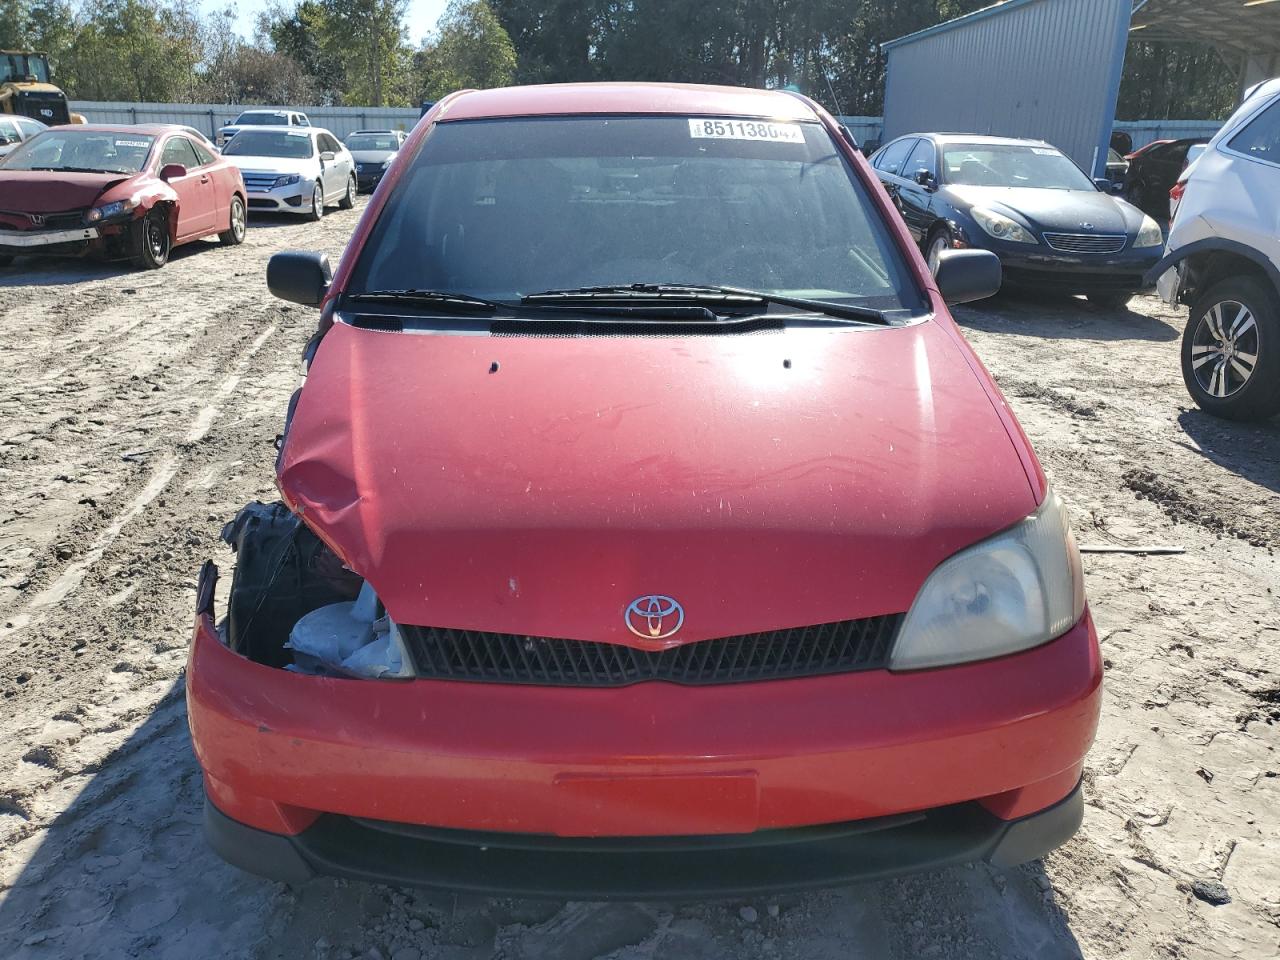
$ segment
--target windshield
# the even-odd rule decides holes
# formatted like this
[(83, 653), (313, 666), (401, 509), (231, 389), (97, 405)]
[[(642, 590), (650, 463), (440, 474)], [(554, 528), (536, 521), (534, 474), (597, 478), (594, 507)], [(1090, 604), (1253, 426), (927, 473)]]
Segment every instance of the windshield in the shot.
[(879, 309), (920, 309), (921, 301), (875, 208), (821, 124), (679, 117), (592, 117), (451, 121), (435, 127), (375, 225), (354, 272), (348, 293), (395, 289), (435, 289), (506, 301), (534, 292), (602, 284), (645, 283), (735, 286), (799, 297), (857, 303)]
[(314, 152), (311, 135), (303, 133), (298, 134), (281, 131), (242, 131), (234, 136), (222, 151), (225, 156), (252, 156), (297, 159), (307, 159), (312, 157)]
[(350, 151), (373, 151), (394, 152), (399, 150), (399, 142), (396, 136), (392, 134), (361, 134), (350, 136), (346, 141), (346, 145)]
[(959, 185), (1096, 191), (1096, 185), (1067, 157), (1053, 147), (1024, 145), (950, 144), (944, 147), (945, 178), (947, 183)]
[(239, 126), (254, 125), (272, 126), (277, 125), (288, 125), (288, 116), (284, 113), (258, 113), (242, 113), (234, 123)]
[(6, 158), (4, 170), (49, 170), (69, 172), (136, 173), (143, 169), (155, 138), (151, 136), (131, 133), (108, 133), (74, 130), (64, 126), (41, 133), (27, 141)]
[(47, 59), (43, 55), (9, 53), (0, 55), (0, 83), (26, 80), (32, 76), (38, 82), (48, 83), (50, 77)]

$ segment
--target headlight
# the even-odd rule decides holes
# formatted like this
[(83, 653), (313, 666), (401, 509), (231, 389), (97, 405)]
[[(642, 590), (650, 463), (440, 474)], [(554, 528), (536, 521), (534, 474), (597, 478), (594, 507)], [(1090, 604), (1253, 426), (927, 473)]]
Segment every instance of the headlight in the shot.
[(87, 222), (94, 223), (128, 214), (134, 210), (138, 204), (134, 199), (128, 199), (107, 204), (91, 209), (86, 216)]
[(1011, 242), (1037, 244), (1037, 240), (1028, 230), (1008, 217), (984, 208), (975, 207), (970, 210), (971, 215), (983, 230), (994, 238)]
[(385, 160), (381, 165), (383, 170), (385, 170), (390, 167), (394, 159), (394, 155)]
[(277, 177), (273, 184), (273, 189), (298, 183), (301, 178), (298, 174)]
[(995, 657), (1035, 647), (1063, 634), (1082, 617), (1085, 603), (1080, 556), (1061, 503), (1051, 489), (1038, 511), (1017, 525), (947, 559), (928, 577), (908, 612), (891, 656), (890, 669), (905, 670), (944, 666)]
[(1163, 233), (1158, 223), (1149, 216), (1144, 216), (1143, 223), (1135, 243), (1135, 248), (1144, 248), (1164, 245)]

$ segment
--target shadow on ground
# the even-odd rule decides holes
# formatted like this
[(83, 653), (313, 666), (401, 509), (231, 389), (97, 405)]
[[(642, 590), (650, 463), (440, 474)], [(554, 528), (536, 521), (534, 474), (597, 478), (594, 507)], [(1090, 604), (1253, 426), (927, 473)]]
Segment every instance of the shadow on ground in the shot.
[[(165, 268), (155, 272), (135, 267), (128, 261), (106, 261), (90, 257), (17, 257), (10, 266), (0, 269), (0, 288), (43, 287), (79, 284), (88, 281), (127, 277), (133, 275), (141, 279), (153, 276), (162, 276)], [(178, 262), (192, 256), (215, 255), (220, 245), (218, 241), (205, 239), (187, 243), (173, 249), (170, 255), (170, 263)]]
[[(181, 685), (177, 685), (123, 744), (89, 772), (62, 775), (40, 796), (1, 814), (27, 836), (9, 847), (0, 917), (0, 955), (9, 960), (143, 956), (150, 960), (240, 957), (273, 958), (404, 957), (485, 960), (588, 960), (609, 955), (621, 960), (686, 960), (738, 958), (869, 956), (879, 958), (1077, 958), (1081, 955), (1040, 863), (1001, 873), (980, 865), (815, 893), (740, 901), (675, 904), (596, 903), (495, 899), (319, 878), (293, 889), (239, 872), (216, 859), (203, 842), (200, 825), (203, 791), (187, 732)], [(44, 830), (36, 826), (42, 807), (64, 806)]]
[(1199, 409), (1189, 409), (1179, 415), (1178, 422), (1186, 433), (1195, 443), (1201, 453), (1213, 462), (1270, 491), (1280, 493), (1280, 416), (1263, 423), (1246, 423), (1230, 421), (1210, 416)]
[(1167, 342), (1179, 338), (1181, 332), (1164, 321), (1127, 309), (1104, 309), (1092, 305), (1082, 298), (1041, 295), (1005, 291), (994, 298), (966, 307), (953, 307), (953, 314), (959, 326), (988, 332), (1011, 333), (1045, 339), (1112, 341), (1137, 340)]

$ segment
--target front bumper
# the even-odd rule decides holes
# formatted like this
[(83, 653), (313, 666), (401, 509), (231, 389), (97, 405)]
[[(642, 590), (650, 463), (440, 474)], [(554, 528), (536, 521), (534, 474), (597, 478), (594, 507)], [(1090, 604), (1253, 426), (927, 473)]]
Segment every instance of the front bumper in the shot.
[[(222, 816), (246, 828), (279, 836), (316, 870), (364, 876), (396, 874), (367, 833), (404, 835), (426, 827), (422, 842), (460, 842), (449, 831), (506, 835), (509, 848), (548, 838), (761, 837), (761, 833), (836, 824), (863, 833), (869, 821), (927, 810), (929, 825), (900, 835), (928, 848), (942, 842), (933, 827), (965, 838), (931, 852), (885, 854), (877, 871), (917, 869), (943, 859), (996, 857), (1006, 825), (1060, 803), (1075, 787), (1097, 723), (1102, 673), (1095, 632), (1088, 615), (1064, 636), (1035, 650), (982, 663), (904, 674), (883, 671), (695, 689), (656, 681), (615, 689), (575, 689), (436, 681), (367, 681), (305, 676), (253, 663), (224, 647), (208, 613), (197, 621), (186, 676), (190, 726), (210, 802)], [(794, 884), (835, 882), (802, 874)], [(416, 882), (446, 882), (429, 874)]]
[(418, 827), (326, 814), (298, 835), (286, 836), (262, 831), (230, 819), (206, 798), (203, 828), (210, 845), (223, 859), (252, 873), (295, 884), (321, 874), (381, 883), (434, 887), (494, 895), (590, 899), (689, 899), (713, 896), (740, 896), (841, 885), (980, 861), (1004, 868), (1039, 858), (1068, 840), (1080, 826), (1084, 809), (1079, 783), (1060, 802), (1015, 821), (1002, 820), (976, 803), (828, 826), (793, 828), (730, 836), (582, 839)]
[(263, 191), (254, 189), (246, 185), (247, 207), (252, 211), (288, 213), (305, 215), (312, 212), (312, 185), (304, 180), (299, 182)]
[(385, 174), (387, 170), (379, 166), (375, 169), (371, 169), (365, 170), (357, 168), (357, 186), (359, 191), (371, 191), (375, 189)]
[(25, 253), (72, 252), (86, 248), (99, 237), (98, 227), (85, 227), (83, 228), (52, 230), (0, 230), (0, 253), (6, 254)]
[(994, 242), (989, 245), (979, 243), (975, 245), (990, 249), (999, 256), (1003, 267), (1005, 283), (1011, 286), (1074, 294), (1094, 292), (1137, 292), (1149, 286), (1143, 277), (1158, 261), (1162, 253), (1161, 247), (1138, 250), (1130, 248), (1113, 255), (1077, 255), (1055, 251), (1043, 243), (1037, 245)]

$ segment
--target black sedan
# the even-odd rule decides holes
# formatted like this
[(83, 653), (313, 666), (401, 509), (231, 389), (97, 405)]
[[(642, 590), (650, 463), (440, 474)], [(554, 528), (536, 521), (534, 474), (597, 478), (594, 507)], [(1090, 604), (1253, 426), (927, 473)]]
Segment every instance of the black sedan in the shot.
[(971, 247), (994, 251), (1002, 260), (1006, 285), (1067, 294), (1083, 294), (1100, 306), (1121, 307), (1144, 286), (1143, 275), (1160, 260), (1163, 244), (1161, 228), (1153, 219), (1114, 195), (1109, 181), (1092, 181), (1073, 161), (1048, 143), (971, 135), (914, 134), (892, 141), (873, 156), (871, 163), (933, 266), (943, 249)]
[(1208, 142), (1208, 137), (1174, 140), (1159, 140), (1145, 146), (1128, 156), (1129, 168), (1125, 184), (1125, 196), (1135, 205), (1158, 220), (1167, 221), (1171, 219), (1170, 192), (1181, 176), (1183, 171), (1194, 156), (1191, 152), (1192, 148)]

